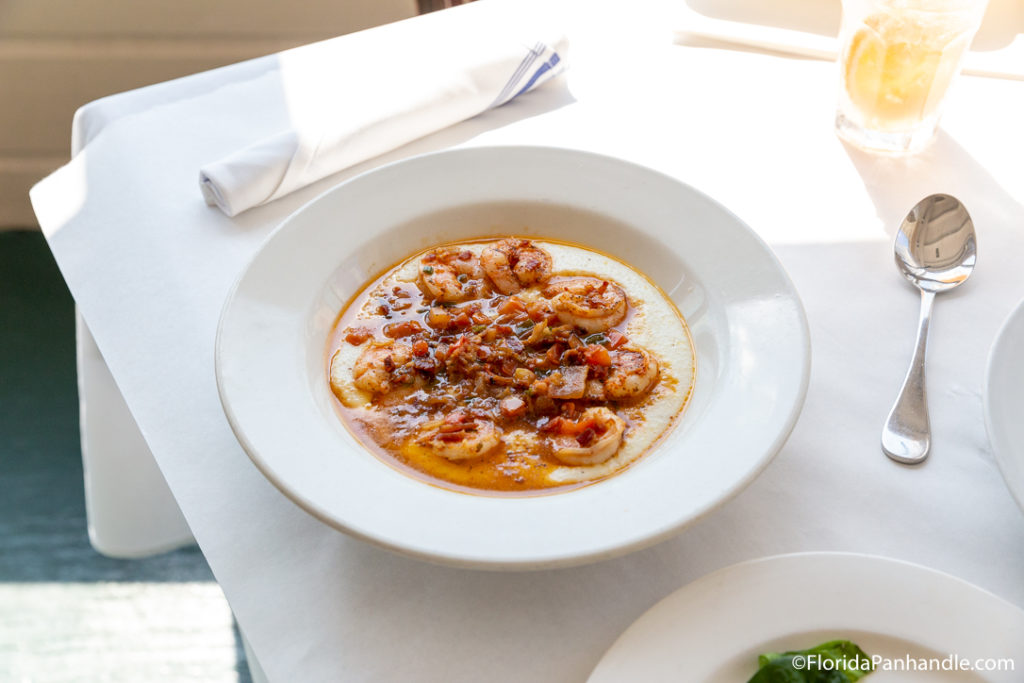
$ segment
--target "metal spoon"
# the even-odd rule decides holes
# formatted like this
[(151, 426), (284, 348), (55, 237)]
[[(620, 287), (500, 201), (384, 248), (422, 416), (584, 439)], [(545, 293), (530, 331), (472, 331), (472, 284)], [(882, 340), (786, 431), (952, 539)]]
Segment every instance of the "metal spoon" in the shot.
[(915, 349), (907, 375), (882, 432), (881, 445), (886, 455), (897, 462), (912, 464), (923, 462), (928, 456), (931, 442), (924, 373), (927, 335), (935, 294), (955, 288), (969, 277), (976, 263), (976, 241), (973, 223), (966, 209), (959, 200), (947, 194), (934, 194), (920, 201), (905, 218), (896, 236), (894, 245), (895, 261), (903, 275), (921, 291), (921, 309)]

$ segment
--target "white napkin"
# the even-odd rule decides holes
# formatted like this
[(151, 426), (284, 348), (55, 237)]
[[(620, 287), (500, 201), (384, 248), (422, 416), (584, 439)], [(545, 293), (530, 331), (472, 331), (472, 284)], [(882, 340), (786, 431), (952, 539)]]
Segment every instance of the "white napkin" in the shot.
[(200, 187), (206, 202), (230, 216), (274, 200), (340, 170), (505, 103), (551, 78), (564, 68), (567, 42), (563, 32), (543, 27), (551, 18), (525, 9), (514, 22), (495, 20), (496, 14), (482, 12), (470, 4), (279, 53), (277, 69), (291, 126), (200, 168)]

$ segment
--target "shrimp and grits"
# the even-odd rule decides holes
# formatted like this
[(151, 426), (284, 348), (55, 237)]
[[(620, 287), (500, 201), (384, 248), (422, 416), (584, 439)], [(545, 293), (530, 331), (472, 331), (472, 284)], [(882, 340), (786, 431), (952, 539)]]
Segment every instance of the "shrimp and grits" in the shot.
[(440, 246), (421, 252), (374, 279), (339, 316), (329, 343), (329, 380), (344, 422), (374, 454), (405, 472), (446, 488), (494, 494), (531, 494), (578, 486), (609, 476), (638, 459), (672, 428), (688, 402), (695, 373), (693, 346), (684, 320), (663, 293), (640, 273), (610, 256), (576, 245), (513, 237)]

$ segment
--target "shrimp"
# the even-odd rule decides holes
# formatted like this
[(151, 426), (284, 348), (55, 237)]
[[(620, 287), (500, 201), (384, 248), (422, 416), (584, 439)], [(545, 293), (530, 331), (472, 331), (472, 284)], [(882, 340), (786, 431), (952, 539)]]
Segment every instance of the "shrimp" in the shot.
[(588, 425), (576, 436), (556, 436), (552, 454), (564, 464), (572, 466), (601, 464), (611, 458), (620, 446), (626, 426), (624, 420), (606, 407), (587, 408), (581, 415), (576, 426)]
[(611, 369), (609, 375), (604, 383), (605, 396), (611, 400), (618, 400), (638, 397), (649, 391), (656, 383), (659, 377), (659, 365), (655, 357), (643, 348), (617, 350), (611, 353)]
[(355, 386), (360, 389), (375, 395), (384, 395), (400, 384), (401, 380), (396, 381), (395, 372), (410, 361), (412, 357), (411, 349), (408, 345), (393, 342), (382, 345), (372, 344), (365, 349), (353, 365), (352, 374)]
[(623, 320), (627, 310), (627, 298), (621, 287), (609, 281), (586, 277), (580, 277), (554, 283), (545, 289), (544, 295), (551, 298), (551, 302), (554, 312), (562, 323), (571, 324), (589, 333), (605, 332)]
[(420, 288), (426, 295), (437, 301), (444, 302), (459, 302), (477, 294), (478, 285), (472, 281), (483, 280), (484, 274), (478, 257), (471, 251), (447, 248), (431, 250), (421, 258), (419, 270), (420, 276), (419, 280)]
[(487, 246), (483, 251), (480, 258), (484, 271), (498, 291), (504, 294), (513, 294), (530, 285), (546, 282), (551, 275), (552, 265), (551, 256), (544, 250), (535, 246), (528, 240), (509, 238)]
[(490, 420), (482, 417), (472, 417), (461, 411), (457, 411), (448, 415), (440, 424), (426, 429), (422, 437), (417, 440), (417, 445), (425, 447), (435, 454), (453, 461), (467, 460), (485, 455), (494, 450), (501, 442), (502, 431)]

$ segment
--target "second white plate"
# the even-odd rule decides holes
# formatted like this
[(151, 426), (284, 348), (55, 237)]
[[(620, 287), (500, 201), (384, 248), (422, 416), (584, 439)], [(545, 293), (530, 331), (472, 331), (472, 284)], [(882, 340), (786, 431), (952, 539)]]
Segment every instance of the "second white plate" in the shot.
[[(889, 671), (880, 666), (863, 683), (1017, 682), (1024, 673), (1024, 611), (983, 590), (948, 575), (908, 563), (873, 556), (839, 553), (809, 553), (766, 558), (729, 567), (694, 581), (662, 600), (631, 625), (606, 653), (590, 677), (589, 683), (617, 683), (621, 681), (719, 683), (745, 683), (756, 673), (758, 653), (806, 649), (831, 640), (848, 639), (858, 644), (865, 652), (892, 664)], [(959, 666), (985, 670), (943, 671), (941, 661), (963, 661)], [(935, 669), (913, 671), (909, 661), (934, 660)]]
[(986, 427), (998, 464), (1009, 489), (1020, 506), (1024, 510), (1024, 409), (1024, 300), (1010, 315), (998, 334), (989, 357), (986, 385), (984, 394)]

